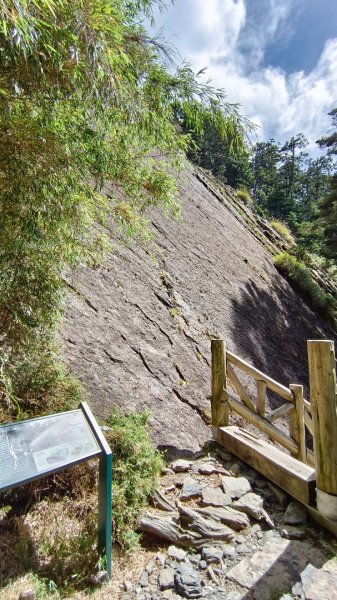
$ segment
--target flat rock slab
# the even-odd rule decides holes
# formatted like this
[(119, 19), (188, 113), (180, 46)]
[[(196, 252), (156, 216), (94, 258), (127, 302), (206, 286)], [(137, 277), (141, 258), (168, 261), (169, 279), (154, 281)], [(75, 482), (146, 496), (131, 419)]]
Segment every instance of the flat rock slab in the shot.
[(243, 495), (243, 496), (233, 503), (233, 507), (237, 510), (242, 512), (259, 520), (263, 517), (263, 498), (252, 492), (247, 493)]
[(178, 593), (184, 598), (198, 598), (203, 595), (203, 591), (200, 578), (197, 572), (192, 568), (187, 565), (182, 564), (184, 565), (180, 565), (176, 572), (175, 577), (175, 582)]
[(306, 600), (337, 600), (337, 561), (330, 560), (320, 569), (315, 568), (312, 564), (309, 563), (301, 575), (301, 580), (304, 594)]
[(187, 552), (181, 548), (179, 548), (173, 545), (170, 545), (168, 549), (168, 556), (172, 559), (177, 561), (180, 562), (184, 560), (187, 554)]
[(181, 493), (179, 497), (180, 501), (188, 501), (188, 500), (200, 497), (203, 488), (202, 487), (196, 480), (191, 477), (187, 477), (184, 481)]
[(292, 501), (288, 506), (285, 512), (284, 517), (284, 523), (292, 525), (296, 525), (305, 524), (307, 517), (307, 513), (306, 509), (303, 505), (296, 501)]
[[(320, 327), (322, 337), (329, 339), (331, 332), (294, 291), (274, 267), (271, 254), (261, 244), (264, 226), (258, 232), (259, 241), (251, 227), (247, 229), (247, 223), (229, 201), (232, 192), (227, 188), (227, 199), (204, 173), (196, 172), (196, 167), (188, 166), (178, 181), (182, 215), (180, 219), (172, 219), (158, 207), (146, 211), (147, 216), (153, 223), (154, 242), (151, 250), (145, 245), (115, 241), (114, 248), (98, 268), (81, 267), (67, 275), (67, 280), (75, 290), (69, 293), (66, 314), (61, 330), (64, 351), (73, 373), (79, 377), (85, 388), (95, 415), (104, 419), (109, 416), (114, 404), (129, 412), (151, 410), (151, 432), (156, 443), (176, 458), (176, 449), (196, 451), (209, 439), (209, 430), (200, 413), (200, 409), (209, 409), (210, 364), (210, 347), (208, 331), (221, 332), (238, 354), (245, 357), (278, 381), (282, 381), (286, 374), (287, 381), (307, 381), (307, 368), (305, 362), (294, 361), (294, 355), (302, 356), (304, 345), (315, 327)], [(107, 186), (109, 195), (122, 198), (118, 189)], [(291, 352), (284, 352), (289, 345), (289, 331), (292, 331)], [(255, 393), (255, 386), (251, 381), (247, 393)], [(269, 315), (273, 315), (273, 335)], [(174, 305), (180, 314), (172, 315)], [(182, 387), (182, 379), (189, 384)]]
[(222, 476), (222, 486), (225, 493), (229, 495), (232, 499), (239, 498), (245, 494), (251, 491), (251, 487), (250, 483), (247, 478), (242, 477), (238, 477)]
[(170, 464), (170, 467), (175, 473), (186, 472), (190, 470), (192, 466), (192, 462), (183, 459), (179, 459)]
[(231, 496), (223, 492), (220, 487), (215, 488), (211, 487), (207, 487), (202, 490), (201, 497), (201, 502), (202, 506), (223, 507), (231, 503)]
[[(309, 561), (318, 564), (324, 564), (324, 556), (323, 552), (306, 542), (294, 541), (289, 541), (284, 539), (276, 538), (267, 542), (263, 549), (244, 559), (238, 564), (228, 571), (227, 576), (228, 580), (238, 583), (249, 591), (253, 600), (269, 600), (273, 597), (277, 597), (287, 590), (291, 590), (296, 583), (300, 581), (301, 574)], [(326, 600), (326, 596), (321, 596), (320, 600)]]
[(205, 463), (201, 463), (198, 467), (198, 472), (203, 475), (209, 475), (224, 472), (224, 469), (215, 465), (214, 463), (208, 462), (203, 462)]
[(166, 569), (161, 569), (158, 576), (158, 585), (160, 590), (163, 591), (165, 590), (174, 588), (174, 570), (171, 568), (164, 568)]
[(297, 527), (293, 526), (287, 526), (283, 528), (281, 532), (281, 536), (286, 539), (301, 540), (305, 539), (305, 532), (301, 529)]
[(229, 526), (236, 531), (239, 531), (244, 528), (248, 526), (250, 522), (247, 515), (230, 507), (216, 507), (208, 506), (204, 508), (198, 509), (198, 513), (204, 516), (209, 517)]

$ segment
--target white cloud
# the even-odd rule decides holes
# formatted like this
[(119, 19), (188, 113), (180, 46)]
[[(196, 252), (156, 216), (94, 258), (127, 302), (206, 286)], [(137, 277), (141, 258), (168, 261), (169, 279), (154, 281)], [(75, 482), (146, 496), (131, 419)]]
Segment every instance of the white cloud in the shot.
[[(230, 100), (241, 104), (242, 112), (261, 126), (260, 137), (265, 138), (274, 137), (281, 142), (301, 131), (309, 138), (311, 149), (315, 152), (315, 140), (325, 134), (330, 124), (327, 112), (337, 105), (337, 38), (327, 41), (317, 64), (308, 74), (301, 71), (289, 73), (277, 68), (265, 66), (263, 62), (267, 45), (273, 39), (283, 40), (292, 33), (290, 25), (301, 0), (248, 0), (176, 0), (176, 6), (169, 19), (169, 28), (177, 32), (176, 42), (183, 57), (189, 61), (196, 70), (208, 65), (207, 73), (212, 79), (214, 85), (225, 89)], [(253, 2), (255, 13), (247, 10), (249, 2)], [(179, 20), (179, 14), (183, 14), (183, 20)]]

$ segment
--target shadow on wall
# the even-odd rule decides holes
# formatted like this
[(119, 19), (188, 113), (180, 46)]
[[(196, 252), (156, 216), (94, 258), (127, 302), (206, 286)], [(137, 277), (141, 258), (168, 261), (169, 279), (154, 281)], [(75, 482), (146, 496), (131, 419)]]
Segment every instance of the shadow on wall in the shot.
[(279, 286), (271, 292), (263, 291), (251, 279), (241, 291), (241, 301), (232, 300), (232, 315), (230, 323), (231, 335), (240, 356), (284, 385), (291, 383), (301, 383), (307, 388), (308, 381), (307, 358), (307, 339), (331, 339), (331, 330), (323, 324), (320, 318), (316, 317), (292, 289)]

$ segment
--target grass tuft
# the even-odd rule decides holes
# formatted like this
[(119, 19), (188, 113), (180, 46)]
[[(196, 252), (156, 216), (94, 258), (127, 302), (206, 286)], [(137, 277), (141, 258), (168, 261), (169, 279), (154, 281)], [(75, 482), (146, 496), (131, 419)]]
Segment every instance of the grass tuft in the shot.
[(285, 241), (292, 245), (295, 245), (295, 239), (292, 233), (287, 224), (281, 221), (275, 219), (270, 222), (270, 224), (275, 231), (282, 237), (283, 237)]
[(237, 189), (236, 192), (238, 198), (247, 205), (251, 203), (252, 203), (252, 199), (247, 189), (243, 187)]

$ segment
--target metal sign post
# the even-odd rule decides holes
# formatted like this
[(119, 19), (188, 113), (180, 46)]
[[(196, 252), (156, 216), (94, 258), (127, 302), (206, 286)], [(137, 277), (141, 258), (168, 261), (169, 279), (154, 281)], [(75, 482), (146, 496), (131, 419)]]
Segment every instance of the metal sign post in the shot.
[(98, 550), (106, 559), (106, 568), (109, 578), (111, 577), (112, 535), (112, 454), (103, 434), (87, 404), (83, 402), (78, 410), (70, 411), (8, 424), (0, 426), (0, 493), (45, 477), (92, 458), (99, 457), (98, 516)]
[(102, 432), (98, 426), (88, 405), (84, 402), (80, 405), (91, 427), (102, 450), (102, 454), (100, 458), (99, 469), (98, 511), (98, 534), (99, 550), (102, 555), (106, 557), (106, 569), (110, 579), (111, 577), (112, 549), (112, 452)]

